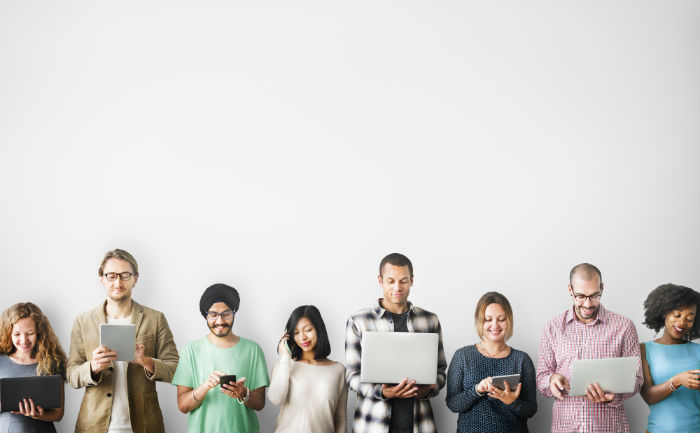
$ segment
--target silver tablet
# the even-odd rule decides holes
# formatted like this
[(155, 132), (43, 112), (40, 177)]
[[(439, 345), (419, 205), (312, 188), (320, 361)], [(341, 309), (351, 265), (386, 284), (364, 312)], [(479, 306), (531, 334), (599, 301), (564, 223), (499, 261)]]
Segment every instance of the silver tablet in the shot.
[(134, 360), (135, 340), (135, 324), (104, 324), (103, 322), (100, 326), (100, 345), (108, 348), (113, 351), (117, 351), (117, 361), (127, 361), (129, 362)]
[(507, 383), (511, 391), (514, 391), (517, 387), (520, 381), (520, 374), (515, 374), (511, 375), (496, 376), (492, 377), (492, 385), (497, 388), (501, 390), (505, 390), (504, 381)]
[(582, 396), (586, 395), (586, 389), (589, 384), (598, 383), (605, 392), (618, 394), (621, 393), (630, 393), (634, 391), (637, 368), (640, 364), (640, 359), (637, 357), (621, 357), (619, 358), (610, 358), (579, 360), (574, 360), (572, 368), (569, 395), (574, 396)]
[(389, 332), (375, 332), (365, 331), (362, 337), (361, 376), (360, 381), (364, 383), (389, 384), (398, 383), (405, 378), (415, 380), (417, 384), (435, 384), (437, 376), (437, 365), (439, 337), (437, 333)]

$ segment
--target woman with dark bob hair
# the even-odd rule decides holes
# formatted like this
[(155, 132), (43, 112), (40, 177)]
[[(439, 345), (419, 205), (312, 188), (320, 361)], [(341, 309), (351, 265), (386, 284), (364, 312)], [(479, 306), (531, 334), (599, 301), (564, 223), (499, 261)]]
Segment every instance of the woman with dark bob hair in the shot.
[[(507, 345), (506, 341), (513, 335), (513, 313), (509, 302), (505, 296), (497, 292), (487, 292), (478, 301), (475, 312), (475, 328), (481, 340), (476, 344), (463, 347), (457, 350), (452, 358), (447, 374), (447, 389), (446, 402), (449, 409), (459, 414), (456, 432), (528, 433), (527, 420), (537, 412), (536, 393), (536, 375), (534, 365), (527, 353), (515, 349)], [(512, 389), (507, 382), (494, 380), (495, 376), (513, 375), (520, 374), (520, 383)]]
[(325, 325), (318, 309), (312, 305), (304, 305), (295, 309), (290, 316), (285, 327), (285, 331), (278, 345), (279, 361), (273, 366), (268, 396), (271, 402), (281, 407), (274, 432), (327, 432), (346, 433), (346, 410), (347, 388), (345, 380), (345, 367), (341, 364), (328, 359), (331, 350)]
[[(27, 302), (13, 305), (2, 313), (0, 337), (0, 378), (52, 375), (60, 375), (65, 378), (66, 357), (48, 319), (37, 305)], [(63, 401), (63, 388), (61, 388), (61, 406), (57, 408), (47, 409), (35, 404), (31, 398), (19, 402), (19, 411), (5, 412), (0, 413), (0, 431), (45, 432), (56, 432), (53, 422), (61, 420), (64, 412)]]
[(644, 324), (657, 333), (663, 328), (663, 335), (655, 340), (640, 344), (644, 381), (640, 392), (642, 397), (650, 407), (647, 429), (648, 433), (700, 433), (700, 345), (690, 341), (700, 336), (700, 321), (695, 319), (700, 307), (700, 293), (687, 287), (671, 284), (664, 284), (653, 290), (644, 302), (645, 316)]

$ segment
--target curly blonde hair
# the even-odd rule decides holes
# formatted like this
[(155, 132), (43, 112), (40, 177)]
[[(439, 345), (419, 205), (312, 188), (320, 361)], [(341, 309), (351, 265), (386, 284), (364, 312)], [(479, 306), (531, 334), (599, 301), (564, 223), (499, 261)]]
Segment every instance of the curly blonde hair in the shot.
[(18, 303), (9, 308), (2, 313), (0, 332), (0, 353), (11, 355), (17, 350), (12, 342), (12, 329), (19, 320), (26, 318), (34, 319), (36, 331), (36, 342), (31, 355), (37, 360), (37, 375), (50, 375), (59, 374), (65, 377), (66, 356), (55, 333), (47, 318), (38, 306), (30, 302)]

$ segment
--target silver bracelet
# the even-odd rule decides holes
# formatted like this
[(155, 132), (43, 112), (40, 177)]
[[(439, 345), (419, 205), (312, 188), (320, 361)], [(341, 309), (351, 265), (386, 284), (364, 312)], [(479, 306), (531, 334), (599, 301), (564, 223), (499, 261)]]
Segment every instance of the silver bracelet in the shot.
[(475, 388), (475, 392), (476, 392), (478, 396), (482, 396), (485, 394), (478, 391), (478, 384), (473, 388)]
[(673, 379), (669, 379), (669, 386), (672, 392), (677, 390), (678, 388), (673, 385), (672, 380)]
[(246, 390), (246, 394), (244, 398), (242, 400), (239, 396), (237, 399), (238, 403), (240, 404), (244, 404), (248, 402), (250, 397), (250, 391), (247, 387), (243, 386)]

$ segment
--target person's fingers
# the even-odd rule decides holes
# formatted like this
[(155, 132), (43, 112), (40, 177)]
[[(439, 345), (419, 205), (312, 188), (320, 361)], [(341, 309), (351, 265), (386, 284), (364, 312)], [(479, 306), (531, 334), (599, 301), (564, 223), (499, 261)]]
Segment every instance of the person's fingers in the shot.
[(505, 393), (510, 393), (511, 391), (510, 386), (508, 382), (504, 380), (503, 382), (504, 386)]
[(36, 413), (36, 407), (32, 399), (28, 399), (30, 411), (31, 416), (34, 416)]

